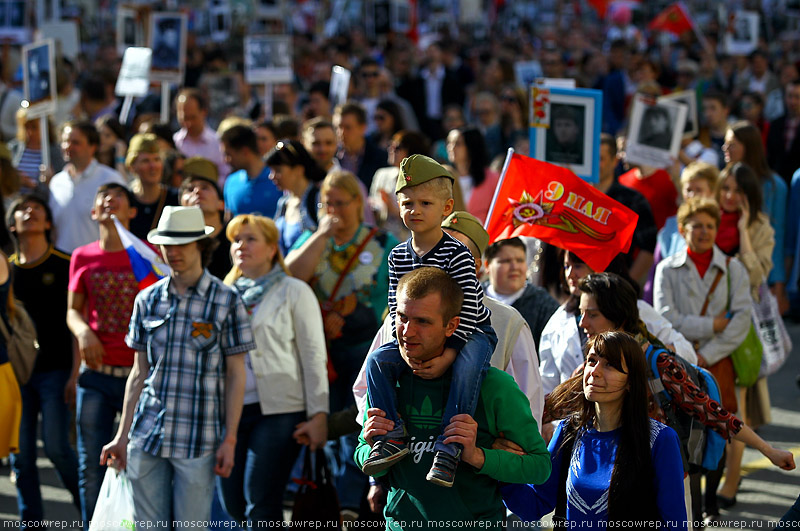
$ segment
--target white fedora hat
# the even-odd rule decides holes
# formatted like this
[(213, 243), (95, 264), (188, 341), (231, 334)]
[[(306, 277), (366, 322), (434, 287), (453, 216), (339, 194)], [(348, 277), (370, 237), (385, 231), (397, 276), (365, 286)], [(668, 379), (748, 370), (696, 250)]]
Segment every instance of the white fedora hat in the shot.
[(155, 245), (182, 245), (205, 238), (214, 231), (214, 227), (205, 225), (202, 210), (198, 207), (165, 206), (156, 229), (151, 230), (147, 236), (147, 241)]

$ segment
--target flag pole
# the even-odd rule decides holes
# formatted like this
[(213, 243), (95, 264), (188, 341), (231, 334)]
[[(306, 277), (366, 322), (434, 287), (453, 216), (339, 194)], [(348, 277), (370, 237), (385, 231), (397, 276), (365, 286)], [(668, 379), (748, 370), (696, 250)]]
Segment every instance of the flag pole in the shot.
[(693, 17), (692, 17), (683, 1), (679, 1), (678, 4), (679, 7), (684, 14), (691, 23), (692, 29), (700, 44), (705, 51), (714, 51), (709, 49), (709, 44), (706, 38), (702, 34), (699, 30), (695, 21)]
[(486, 218), (484, 222), (484, 228), (486, 229), (493, 213), (497, 199), (508, 169), (514, 150), (512, 147), (508, 147), (507, 155), (498, 182), (494, 191), (493, 198)]

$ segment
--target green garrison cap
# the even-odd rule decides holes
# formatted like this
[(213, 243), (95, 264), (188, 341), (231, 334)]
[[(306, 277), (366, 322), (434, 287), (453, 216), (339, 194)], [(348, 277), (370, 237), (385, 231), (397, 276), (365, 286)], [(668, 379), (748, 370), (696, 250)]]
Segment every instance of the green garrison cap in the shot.
[(440, 164), (433, 159), (423, 155), (415, 154), (403, 159), (401, 163), (400, 169), (396, 186), (396, 192), (400, 192), (405, 188), (419, 185), (439, 177), (446, 177), (454, 181), (453, 176)]
[(134, 162), (137, 156), (141, 153), (160, 153), (160, 147), (156, 135), (149, 133), (143, 134), (136, 134), (130, 140), (126, 158), (126, 165), (131, 166)]
[(453, 211), (442, 223), (442, 228), (450, 229), (464, 234), (474, 242), (483, 256), (489, 243), (489, 235), (477, 218), (467, 212), (461, 211)]

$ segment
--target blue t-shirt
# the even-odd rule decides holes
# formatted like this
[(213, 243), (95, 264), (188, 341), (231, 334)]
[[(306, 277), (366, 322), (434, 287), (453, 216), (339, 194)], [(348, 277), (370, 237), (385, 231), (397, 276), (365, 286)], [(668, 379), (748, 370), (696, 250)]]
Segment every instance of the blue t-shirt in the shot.
[[(619, 441), (619, 429), (607, 432), (588, 429), (575, 442), (571, 456), (567, 484), (567, 499), (566, 518), (575, 528), (592, 527), (595, 522), (606, 522), (608, 518), (608, 493)], [(650, 418), (651, 431), (650, 436), (652, 462), (654, 467), (654, 484), (657, 504), (664, 528), (686, 530), (687, 526), (683, 482), (683, 466), (678, 437), (674, 430)], [(548, 480), (542, 485), (509, 484), (502, 489), (503, 499), (509, 509), (526, 521), (538, 520), (555, 508), (560, 485), (561, 456), (558, 451), (564, 434), (562, 421), (555, 430), (548, 449), (551, 454), (552, 472)]]
[(246, 170), (239, 170), (230, 174), (225, 181), (223, 194), (226, 208), (234, 216), (241, 214), (257, 214), (272, 218), (275, 216), (278, 200), (282, 194), (269, 177), (270, 172), (269, 167), (265, 166), (261, 173), (254, 179), (250, 179)]

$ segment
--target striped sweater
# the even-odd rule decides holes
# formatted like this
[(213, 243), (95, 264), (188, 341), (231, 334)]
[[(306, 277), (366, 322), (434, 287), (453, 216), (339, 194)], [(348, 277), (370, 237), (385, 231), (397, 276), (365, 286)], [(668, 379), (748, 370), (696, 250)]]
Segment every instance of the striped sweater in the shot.
[(418, 256), (414, 250), (410, 239), (393, 248), (388, 258), (389, 272), (389, 289), (388, 302), (392, 325), (395, 335), (396, 292), (399, 279), (406, 274), (417, 268), (431, 266), (440, 268), (449, 274), (460, 286), (464, 295), (458, 328), (448, 340), (446, 346), (460, 350), (478, 325), (484, 323), (489, 324), (490, 312), (483, 302), (484, 292), (477, 278), (474, 258), (466, 246), (448, 234), (443, 232), (443, 236), (435, 246), (422, 257)]

